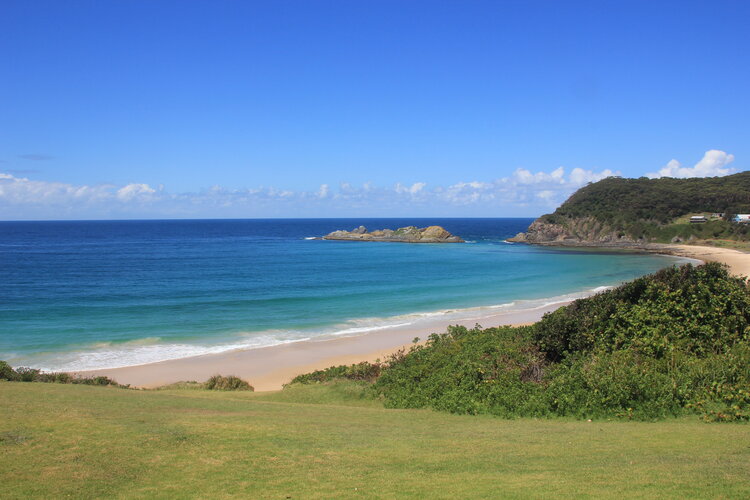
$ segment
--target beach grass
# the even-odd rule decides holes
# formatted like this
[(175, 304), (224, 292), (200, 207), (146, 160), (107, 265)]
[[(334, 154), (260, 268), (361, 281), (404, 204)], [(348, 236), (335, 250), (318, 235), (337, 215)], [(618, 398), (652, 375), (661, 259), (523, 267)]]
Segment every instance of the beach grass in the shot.
[(696, 417), (656, 422), (545, 420), (506, 420), (483, 416), (460, 416), (424, 410), (388, 410), (362, 395), (362, 388), (353, 382), (299, 387), (276, 393), (201, 391), (191, 389), (144, 391), (73, 385), (0, 382), (0, 458), (0, 482), (3, 498), (330, 498), (334, 497), (497, 498), (560, 497), (746, 498), (750, 496), (750, 426), (746, 424), (706, 424)]

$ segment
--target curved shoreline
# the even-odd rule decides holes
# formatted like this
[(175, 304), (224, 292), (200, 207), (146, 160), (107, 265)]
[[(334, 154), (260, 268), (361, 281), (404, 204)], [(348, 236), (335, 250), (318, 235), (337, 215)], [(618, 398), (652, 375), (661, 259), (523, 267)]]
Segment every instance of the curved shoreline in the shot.
[[(552, 304), (544, 304), (537, 307), (518, 311), (506, 310), (480, 316), (449, 321), (444, 317), (420, 324), (386, 329), (354, 336), (313, 339), (266, 347), (230, 351), (214, 354), (207, 354), (127, 367), (81, 371), (77, 373), (89, 375), (104, 375), (114, 378), (119, 382), (137, 387), (150, 388), (185, 380), (203, 380), (218, 373), (226, 375), (232, 374), (247, 379), (259, 391), (269, 391), (278, 390), (296, 375), (335, 365), (382, 359), (401, 348), (408, 348), (415, 336), (421, 339), (432, 333), (445, 331), (447, 326), (456, 324), (472, 327), (478, 322), (484, 327), (527, 324), (536, 322), (546, 313), (572, 302), (575, 297)], [(748, 276), (750, 272), (750, 254), (735, 250), (719, 248), (682, 245), (660, 245), (647, 248), (631, 248), (634, 250), (705, 261), (717, 261), (727, 264), (733, 273)], [(592, 289), (588, 295), (595, 294)]]
[(692, 245), (662, 244), (650, 244), (653, 245), (643, 249), (649, 252), (697, 259), (702, 261), (715, 262), (719, 262), (728, 266), (731, 273), (738, 276), (746, 277), (750, 277), (750, 253), (739, 250), (719, 247)]
[[(422, 341), (429, 335), (436, 332), (444, 332), (448, 325), (462, 325), (470, 328), (479, 323), (484, 327), (529, 324), (538, 321), (543, 315), (575, 300), (571, 298), (550, 304), (546, 303), (530, 309), (511, 311), (501, 311), (476, 317), (448, 321), (444, 318), (439, 318), (419, 324), (380, 330), (360, 335), (312, 339), (265, 347), (235, 350), (213, 354), (207, 354), (119, 368), (89, 370), (73, 372), (83, 375), (105, 375), (121, 383), (143, 388), (153, 388), (180, 381), (193, 380), (202, 381), (218, 373), (225, 375), (236, 375), (249, 381), (257, 391), (269, 391), (278, 390), (297, 375), (330, 366), (382, 359), (401, 348), (408, 348), (416, 336)], [(579, 295), (586, 296), (596, 294), (596, 289)]]

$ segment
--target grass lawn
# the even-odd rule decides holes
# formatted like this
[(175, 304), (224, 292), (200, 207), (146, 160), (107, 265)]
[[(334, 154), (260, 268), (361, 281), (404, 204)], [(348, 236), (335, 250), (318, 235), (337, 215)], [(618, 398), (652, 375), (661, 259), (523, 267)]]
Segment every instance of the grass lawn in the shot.
[(750, 498), (750, 426), (741, 424), (707, 424), (693, 418), (650, 423), (549, 420), (504, 420), (488, 417), (458, 416), (423, 410), (385, 410), (375, 401), (362, 399), (355, 384), (300, 387), (277, 393), (216, 392), (191, 389), (144, 391), (73, 385), (0, 382), (0, 497), (5, 498), (300, 498), (380, 498), (407, 497), (424, 498), (635, 497)]

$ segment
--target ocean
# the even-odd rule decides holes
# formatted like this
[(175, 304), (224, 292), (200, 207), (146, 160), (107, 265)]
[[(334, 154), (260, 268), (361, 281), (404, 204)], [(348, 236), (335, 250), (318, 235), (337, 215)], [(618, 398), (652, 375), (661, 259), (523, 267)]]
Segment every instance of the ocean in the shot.
[[(534, 219), (516, 218), (466, 219), (414, 219), (298, 219), (0, 222), (0, 358), (16, 366), (29, 366), (50, 370), (76, 370), (120, 367), (243, 348), (254, 348), (329, 336), (357, 335), (444, 317), (447, 323), (456, 318), (481, 317), (485, 311), (521, 310), (581, 296), (678, 263), (673, 257), (618, 252), (567, 250), (507, 243), (503, 240), (525, 229)], [(370, 230), (415, 225), (422, 227), (437, 224), (468, 241), (464, 244), (419, 244), (324, 241), (309, 238), (364, 225)]]

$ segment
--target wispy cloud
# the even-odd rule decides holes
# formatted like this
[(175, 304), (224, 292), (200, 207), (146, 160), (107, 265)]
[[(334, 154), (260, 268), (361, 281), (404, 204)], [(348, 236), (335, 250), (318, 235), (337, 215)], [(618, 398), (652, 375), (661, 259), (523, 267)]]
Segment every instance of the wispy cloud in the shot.
[[(316, 189), (296, 191), (274, 187), (239, 189), (215, 186), (196, 192), (173, 193), (161, 186), (138, 183), (123, 185), (77, 185), (36, 180), (11, 173), (0, 173), (0, 218), (214, 217), (386, 216), (411, 215), (536, 215), (552, 210), (580, 187), (619, 173), (611, 170), (567, 169), (561, 166), (549, 171), (533, 171), (523, 168), (516, 169), (512, 175), (492, 180), (467, 180), (448, 185), (430, 185), (426, 182), (398, 183), (388, 186), (379, 186), (369, 183), (358, 185), (343, 182), (336, 186), (323, 182)], [(732, 171), (726, 167), (735, 157), (721, 151), (713, 150), (706, 153), (701, 161), (688, 169), (672, 163), (653, 176), (668, 175), (724, 175)]]
[(46, 161), (55, 159), (55, 157), (50, 155), (42, 154), (32, 153), (28, 154), (19, 155), (19, 158), (26, 160), (37, 161)]
[(81, 185), (35, 180), (10, 173), (0, 174), (0, 206), (20, 217), (32, 216), (53, 217), (62, 215), (99, 216), (257, 216), (344, 215), (352, 213), (378, 215), (420, 212), (426, 214), (447, 212), (453, 209), (475, 209), (504, 215), (518, 208), (533, 213), (553, 207), (581, 185), (613, 174), (609, 169), (597, 172), (575, 168), (569, 174), (561, 167), (549, 172), (531, 172), (525, 169), (517, 169), (512, 176), (489, 181), (465, 181), (446, 186), (428, 186), (427, 182), (397, 183), (391, 186), (378, 186), (368, 183), (357, 186), (344, 182), (336, 188), (324, 183), (312, 191), (295, 191), (271, 187), (248, 189), (231, 189), (217, 185), (198, 192), (170, 193), (161, 186), (154, 187), (144, 183), (133, 183), (125, 185)]
[(683, 167), (679, 161), (675, 159), (670, 160), (664, 167), (657, 172), (646, 174), (649, 178), (672, 177), (676, 178), (705, 177), (724, 176), (735, 172), (734, 168), (724, 168), (735, 160), (734, 155), (725, 152), (720, 150), (709, 150), (704, 155), (702, 159), (692, 167)]

